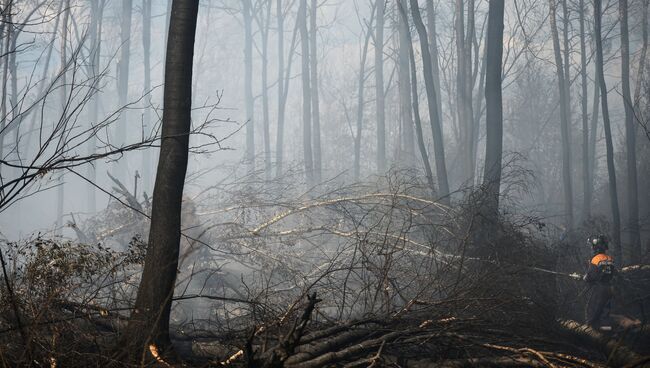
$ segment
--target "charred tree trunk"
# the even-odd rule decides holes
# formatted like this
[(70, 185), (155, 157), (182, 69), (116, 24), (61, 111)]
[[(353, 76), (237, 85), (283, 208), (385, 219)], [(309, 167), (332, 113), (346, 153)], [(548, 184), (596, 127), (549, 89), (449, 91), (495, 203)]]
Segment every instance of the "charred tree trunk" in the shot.
[(317, 60), (318, 56), (317, 49), (317, 14), (318, 0), (311, 0), (310, 15), (310, 39), (309, 43), (310, 47), (310, 72), (311, 78), (310, 83), (312, 111), (312, 122), (313, 148), (314, 178), (316, 183), (320, 183), (322, 178), (321, 136), (320, 119), (318, 83), (318, 71)]
[(130, 318), (125, 337), (131, 358), (141, 359), (145, 357), (150, 360), (149, 345), (153, 344), (163, 351), (170, 346), (169, 333), (169, 318), (177, 271), (181, 230), (181, 206), (188, 156), (191, 115), (192, 74), (193, 54), (198, 7), (198, 1), (173, 0), (172, 11), (167, 49), (164, 95), (164, 106), (160, 154), (153, 194), (151, 226), (144, 268), (134, 308)]
[(252, 37), (252, 25), (253, 17), (251, 0), (242, 0), (243, 7), (242, 11), (245, 35), (244, 46), (244, 67), (245, 71), (244, 86), (245, 111), (246, 135), (246, 142), (245, 161), (248, 166), (248, 171), (253, 173), (255, 166), (254, 115), (254, 106), (252, 86), (252, 66), (253, 62), (252, 57), (253, 42)]
[(566, 225), (568, 230), (573, 229), (573, 201), (570, 160), (571, 156), (570, 148), (569, 125), (569, 112), (567, 90), (568, 90), (565, 78), (566, 74), (563, 65), (556, 19), (557, 0), (549, 0), (550, 6), (550, 22), (553, 44), (558, 82), (561, 123), (562, 151), (562, 175), (564, 199), (564, 214), (566, 218)]
[(631, 97), (630, 80), (630, 62), (629, 43), (628, 20), (628, 0), (619, 0), (620, 25), (621, 33), (621, 64), (622, 92), (625, 111), (626, 160), (627, 164), (627, 176), (626, 180), (627, 184), (627, 196), (629, 243), (629, 256), (633, 259), (637, 259), (641, 254), (640, 244), (641, 245), (639, 226), (639, 216), (637, 174), (636, 141), (636, 132), (634, 119), (634, 105)]
[(449, 203), (449, 189), (442, 131), (442, 122), (440, 113), (437, 108), (437, 101), (436, 92), (433, 83), (433, 77), (431, 57), (429, 53), (427, 33), (421, 17), (418, 5), (417, 0), (410, 0), (410, 8), (412, 15), (419, 37), (421, 50), (423, 61), (423, 67), (429, 114), (434, 144), (434, 148), (438, 186), (439, 191), (438, 196), (443, 203)]
[(302, 63), (301, 80), (302, 78), (302, 95), (303, 99), (302, 103), (303, 113), (303, 147), (304, 163), (307, 186), (310, 187), (314, 182), (312, 139), (311, 108), (310, 67), (309, 56), (309, 41), (307, 25), (307, 0), (300, 0), (300, 5), (298, 15), (299, 28), (301, 41)]
[(384, 21), (385, 15), (385, 0), (377, 0), (377, 16), (375, 42), (375, 81), (376, 109), (377, 131), (377, 172), (381, 175), (385, 173), (386, 169), (386, 138), (385, 115), (385, 100), (384, 89), (383, 66)]
[(489, 4), (487, 43), (485, 96), (486, 100), (486, 153), (483, 183), (486, 191), (487, 199), (485, 216), (492, 219), (497, 218), (498, 214), (502, 158), (503, 125), (502, 106), (502, 71), (504, 0), (492, 0)]
[(600, 88), (601, 102), (606, 143), (606, 150), (609, 185), (609, 191), (610, 203), (612, 214), (612, 233), (614, 241), (614, 251), (619, 263), (621, 259), (620, 216), (617, 189), (616, 176), (612, 136), (609, 115), (606, 84), (604, 76), (604, 68), (601, 32), (601, 0), (594, 0), (594, 20), (596, 48), (596, 62), (597, 78)]

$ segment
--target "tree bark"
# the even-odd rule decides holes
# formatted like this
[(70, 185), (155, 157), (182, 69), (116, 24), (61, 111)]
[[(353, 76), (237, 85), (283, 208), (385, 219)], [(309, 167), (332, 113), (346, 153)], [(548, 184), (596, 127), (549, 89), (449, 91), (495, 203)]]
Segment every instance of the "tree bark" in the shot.
[(309, 41), (307, 25), (307, 0), (300, 0), (300, 5), (298, 15), (299, 28), (301, 41), (302, 65), (301, 77), (302, 81), (303, 135), (303, 147), (304, 163), (307, 186), (310, 187), (314, 184), (314, 172), (312, 144), (311, 105), (311, 100), (309, 50)]
[(567, 230), (573, 229), (573, 201), (570, 158), (571, 158), (569, 128), (569, 114), (567, 90), (567, 86), (565, 78), (566, 74), (563, 68), (563, 64), (557, 27), (556, 16), (557, 0), (549, 0), (550, 8), (550, 22), (555, 58), (556, 69), (558, 81), (561, 123), (562, 155), (562, 175), (564, 199), (564, 215), (566, 219), (566, 223)]
[(134, 310), (131, 315), (125, 336), (131, 359), (151, 359), (148, 352), (150, 344), (156, 345), (162, 351), (170, 347), (169, 332), (169, 318), (177, 271), (181, 230), (181, 204), (188, 159), (189, 139), (191, 124), (192, 66), (198, 6), (197, 1), (173, 0), (165, 69), (164, 102), (160, 155), (153, 192), (151, 225), (147, 250), (142, 278), (139, 286)]
[(311, 0), (310, 15), (310, 70), (311, 79), (310, 82), (312, 113), (312, 119), (313, 127), (312, 131), (313, 137), (313, 151), (314, 173), (314, 178), (317, 183), (321, 183), (322, 175), (321, 138), (320, 119), (318, 83), (318, 65), (317, 60), (318, 56), (317, 49), (317, 14), (318, 0)]
[(417, 0), (410, 0), (410, 8), (412, 15), (419, 37), (423, 63), (425, 86), (427, 93), (427, 99), (434, 146), (435, 159), (439, 193), (437, 194), (443, 203), (449, 203), (449, 188), (442, 132), (442, 122), (440, 114), (437, 107), (437, 101), (436, 92), (433, 83), (433, 77), (431, 57), (429, 53), (427, 35), (425, 27), (421, 17), (418, 5)]
[(613, 146), (607, 98), (607, 89), (603, 70), (604, 68), (601, 29), (601, 4), (602, 0), (594, 0), (594, 20), (596, 47), (596, 63), (597, 77), (600, 89), (602, 112), (606, 143), (606, 150), (609, 185), (609, 191), (610, 203), (612, 214), (612, 234), (614, 241), (614, 254), (619, 263), (621, 259), (620, 213), (619, 208)]
[(377, 0), (377, 14), (374, 56), (375, 58), (375, 82), (377, 134), (377, 172), (381, 175), (385, 173), (386, 169), (386, 138), (385, 115), (385, 100), (384, 89), (383, 66), (384, 21), (385, 15), (385, 0)]
[(636, 141), (636, 132), (634, 118), (634, 105), (631, 97), (630, 80), (630, 62), (629, 43), (628, 20), (628, 0), (619, 0), (620, 25), (621, 33), (621, 64), (622, 92), (625, 111), (626, 160), (627, 166), (627, 176), (626, 180), (627, 184), (627, 196), (629, 243), (629, 256), (633, 259), (638, 259), (642, 253), (640, 247), (641, 243), (639, 228), (639, 216), (637, 174)]

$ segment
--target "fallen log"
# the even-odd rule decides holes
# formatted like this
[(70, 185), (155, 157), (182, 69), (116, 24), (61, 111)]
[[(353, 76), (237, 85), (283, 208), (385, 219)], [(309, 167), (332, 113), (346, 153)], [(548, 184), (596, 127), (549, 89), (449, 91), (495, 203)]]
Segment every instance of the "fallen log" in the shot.
[(559, 320), (563, 332), (568, 333), (582, 342), (604, 353), (607, 358), (607, 365), (617, 367), (625, 366), (633, 362), (641, 360), (641, 356), (629, 348), (620, 340), (615, 340), (608, 337), (602, 333), (586, 325), (584, 325), (572, 320)]

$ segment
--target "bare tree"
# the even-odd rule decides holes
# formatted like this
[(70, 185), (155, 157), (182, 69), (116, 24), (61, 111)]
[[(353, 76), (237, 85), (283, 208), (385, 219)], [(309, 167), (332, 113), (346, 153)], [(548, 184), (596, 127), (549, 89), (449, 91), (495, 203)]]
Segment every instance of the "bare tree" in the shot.
[[(105, 0), (91, 0), (91, 6), (90, 45), (90, 55), (89, 74), (94, 77), (97, 83), (101, 82), (100, 73), (100, 67), (102, 38), (101, 38), (103, 18), (103, 13), (105, 5)], [(92, 123), (98, 121), (99, 103), (99, 96), (93, 95), (88, 114), (89, 120)], [(88, 211), (93, 214), (96, 210), (96, 203), (95, 188), (88, 185), (88, 195), (87, 199)], [(94, 134), (89, 141), (87, 154), (90, 155), (94, 154), (97, 146), (97, 139)], [(94, 165), (88, 165), (86, 177), (94, 183), (96, 180), (96, 171)]]
[(448, 203), (449, 188), (442, 131), (442, 126), (441, 115), (437, 108), (437, 103), (436, 92), (433, 83), (433, 77), (431, 57), (429, 53), (427, 33), (423, 22), (421, 16), (417, 0), (410, 0), (410, 8), (412, 15), (419, 37), (423, 63), (424, 76), (431, 128), (433, 137), (437, 179), (438, 183), (439, 196), (443, 202)]
[(580, 57), (581, 67), (580, 71), (581, 81), (581, 100), (582, 134), (582, 152), (583, 184), (583, 212), (582, 217), (583, 221), (588, 220), (591, 215), (592, 185), (590, 177), (591, 160), (595, 159), (589, 155), (589, 136), (588, 113), (587, 78), (587, 63), (585, 25), (585, 7), (584, 0), (580, 0), (579, 5), (580, 41)]
[(376, 109), (377, 131), (377, 170), (380, 175), (386, 171), (386, 137), (385, 114), (384, 75), (384, 53), (383, 49), (384, 43), (384, 29), (385, 7), (385, 0), (376, 0), (377, 4), (377, 10), (376, 33), (374, 40), (375, 46), (375, 81)]
[(365, 70), (370, 38), (372, 34), (372, 28), (377, 6), (380, 1), (375, 1), (371, 13), (371, 17), (368, 23), (360, 58), (360, 62), (358, 82), (357, 99), (356, 130), (354, 137), (354, 161), (353, 168), (355, 181), (359, 181), (360, 177), (361, 145), (363, 123), (364, 107), (365, 101), (364, 97), (366, 74)]
[(631, 95), (630, 84), (630, 61), (629, 42), (628, 19), (628, 0), (620, 0), (619, 4), (621, 39), (621, 64), (622, 92), (625, 111), (626, 160), (627, 164), (627, 188), (628, 226), (630, 246), (630, 256), (634, 259), (640, 256), (641, 252), (640, 248), (641, 242), (639, 228), (639, 215), (637, 173), (636, 140), (636, 132), (634, 119), (634, 106)]
[[(68, 61), (67, 53), (68, 33), (68, 25), (70, 14), (70, 0), (65, 0), (62, 26), (60, 61), (61, 65), (65, 65)], [(57, 196), (56, 231), (59, 232), (61, 227), (64, 208), (64, 190), (63, 175), (59, 176), (59, 181), (57, 191)], [(60, 106), (61, 116), (65, 116), (67, 107), (68, 99), (67, 70), (63, 67), (61, 76), (60, 99)]]
[[(424, 140), (421, 120), (419, 110), (419, 99), (417, 87), (417, 70), (410, 31), (406, 33), (409, 47), (410, 75), (411, 75), (411, 97), (417, 142), (425, 171), (425, 175), (428, 184), (433, 194), (435, 195), (435, 187), (432, 170), (429, 162), (429, 158)], [(408, 27), (408, 17), (404, 8), (408, 6), (407, 4), (398, 3), (399, 8), (403, 22)]]
[(160, 156), (165, 158), (159, 160), (153, 194), (151, 225), (144, 268), (134, 308), (129, 320), (125, 338), (131, 359), (141, 360), (151, 344), (163, 350), (170, 347), (169, 332), (169, 318), (177, 271), (181, 230), (181, 206), (188, 156), (191, 120), (192, 69), (198, 2), (191, 1), (173, 0), (165, 69), (164, 106)]
[[(413, 125), (411, 87), (409, 68), (409, 53), (410, 45), (408, 40), (410, 37), (409, 33), (410, 31), (405, 20), (398, 16), (396, 22), (398, 37), (396, 37), (398, 43), (396, 48), (397, 52), (398, 86), (400, 119), (402, 130), (402, 140), (401, 144), (404, 149), (405, 155), (405, 161), (407, 165), (413, 164), (414, 157)], [(398, 0), (395, 3), (396, 10), (400, 5), (406, 8), (407, 0)]]
[(310, 76), (311, 105), (312, 117), (313, 153), (314, 171), (314, 178), (317, 183), (321, 182), (322, 178), (322, 164), (321, 141), (320, 115), (319, 100), (318, 66), (317, 37), (317, 20), (318, 0), (311, 0), (310, 13), (310, 27), (309, 34), (310, 38), (309, 42), (310, 50), (310, 68), (309, 66)]
[(244, 86), (246, 137), (246, 141), (245, 160), (250, 172), (255, 171), (255, 158), (254, 119), (254, 100), (252, 87), (253, 53), (252, 55), (253, 41), (252, 27), (253, 17), (252, 0), (242, 0), (242, 13), (245, 33), (244, 48), (244, 67), (245, 71)]
[[(127, 106), (129, 86), (130, 54), (132, 19), (132, 0), (122, 0), (121, 22), (120, 35), (120, 55), (118, 67), (118, 78), (117, 82), (118, 96), (118, 103), (120, 108)], [(127, 110), (124, 110), (121, 115), (120, 124), (115, 135), (116, 139), (115, 145), (120, 146), (126, 144), (127, 140), (128, 122)], [(126, 173), (124, 163), (117, 161), (115, 164), (116, 178), (123, 180)]]
[(555, 57), (555, 61), (558, 83), (560, 106), (561, 128), (562, 150), (562, 175), (564, 199), (564, 215), (566, 218), (566, 225), (568, 229), (573, 229), (573, 199), (570, 161), (571, 157), (570, 143), (569, 122), (570, 117), (567, 92), (568, 91), (565, 71), (563, 68), (563, 64), (557, 27), (556, 17), (557, 9), (557, 0), (549, 0), (550, 8), (550, 17), (549, 17)]
[[(143, 94), (146, 96), (145, 101), (144, 118), (143, 125), (145, 130), (151, 129), (151, 111), (152, 107), (151, 90), (151, 22), (152, 0), (142, 0), (142, 32), (144, 71), (144, 87)], [(150, 150), (144, 150), (142, 155), (142, 166), (143, 188), (144, 192), (150, 190), (151, 180), (151, 154)], [(138, 192), (133, 194), (137, 196)]]
[(311, 102), (310, 64), (309, 59), (310, 55), (309, 44), (309, 39), (307, 25), (307, 0), (300, 0), (300, 6), (298, 12), (297, 21), (299, 25), (300, 37), (301, 41), (302, 65), (301, 78), (302, 76), (302, 95), (303, 99), (302, 104), (303, 114), (303, 149), (305, 172), (308, 186), (312, 185), (314, 181), (314, 169), (312, 143)]
[(271, 167), (272, 167), (271, 156), (270, 127), (269, 103), (268, 64), (269, 58), (268, 45), (268, 41), (270, 29), (271, 13), (271, 1), (267, 1), (263, 10), (255, 13), (255, 18), (260, 31), (261, 43), (261, 48), (260, 52), (262, 61), (262, 69), (261, 73), (262, 87), (262, 119), (263, 133), (264, 155), (264, 168), (266, 180), (270, 180), (272, 176)]
[(492, 0), (489, 5), (487, 44), (485, 97), (486, 101), (486, 153), (483, 183), (486, 191), (487, 199), (486, 209), (488, 218), (497, 218), (498, 212), (502, 165), (503, 128), (502, 97), (502, 71), (504, 0)]
[(614, 159), (614, 152), (607, 97), (607, 90), (603, 68), (604, 70), (602, 39), (601, 33), (602, 29), (602, 23), (601, 0), (594, 0), (594, 28), (596, 47), (596, 75), (600, 90), (604, 129), (605, 133), (607, 164), (609, 183), (609, 190), (610, 204), (612, 212), (612, 227), (611, 231), (614, 241), (614, 251), (617, 258), (622, 261), (620, 225), (620, 217)]

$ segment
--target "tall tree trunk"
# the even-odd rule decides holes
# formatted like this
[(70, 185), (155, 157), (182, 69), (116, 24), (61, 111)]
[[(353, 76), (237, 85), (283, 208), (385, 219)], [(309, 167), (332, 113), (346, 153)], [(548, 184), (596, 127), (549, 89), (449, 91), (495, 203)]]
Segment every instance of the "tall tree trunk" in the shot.
[(573, 201), (570, 160), (571, 156), (570, 147), (569, 124), (569, 112), (567, 96), (567, 87), (565, 79), (565, 71), (563, 68), (563, 64), (558, 34), (556, 16), (557, 0), (549, 0), (550, 6), (550, 22), (555, 58), (556, 69), (558, 81), (558, 87), (560, 94), (561, 135), (562, 141), (562, 173), (564, 200), (564, 214), (566, 221), (567, 230), (573, 229)]
[(504, 0), (492, 0), (489, 4), (488, 27), (487, 35), (486, 78), (485, 92), (486, 104), (486, 153), (483, 184), (486, 189), (487, 199), (487, 211), (484, 215), (495, 219), (498, 215), (499, 198), (501, 177), (503, 130), (502, 101), (502, 71)]
[(468, 179), (468, 154), (466, 145), (469, 136), (464, 97), (465, 99), (465, 59), (466, 55), (465, 52), (464, 0), (455, 0), (455, 22), (456, 66), (456, 104), (458, 123), (458, 127), (461, 141), (457, 142), (458, 148), (458, 154), (461, 164), (461, 177), (463, 182)]
[(354, 164), (353, 168), (355, 181), (359, 182), (360, 176), (360, 165), (361, 145), (363, 121), (364, 105), (365, 78), (366, 80), (365, 66), (367, 58), (369, 43), (372, 33), (372, 27), (375, 14), (375, 9), (378, 3), (376, 0), (371, 16), (365, 38), (361, 55), (359, 73), (357, 99), (356, 129), (356, 133), (354, 137)]
[(253, 44), (252, 25), (253, 17), (251, 0), (242, 0), (243, 7), (242, 11), (245, 35), (244, 46), (244, 70), (245, 68), (244, 88), (246, 132), (246, 142), (245, 161), (248, 166), (248, 171), (252, 173), (255, 169), (255, 165), (254, 114), (254, 98), (252, 88), (252, 73), (253, 67), (252, 52)]
[(467, 32), (464, 44), (465, 49), (463, 79), (464, 84), (463, 97), (466, 121), (467, 137), (465, 144), (466, 158), (465, 156), (466, 178), (468, 185), (473, 185), (474, 181), (474, 158), (476, 155), (474, 151), (474, 137), (478, 134), (475, 128), (474, 119), (472, 95), (474, 80), (472, 66), (472, 54), (473, 42), (475, 35), (475, 0), (468, 0), (467, 7)]
[(635, 116), (641, 116), (639, 109), (640, 96), (641, 88), (643, 84), (644, 77), (644, 73), (646, 68), (646, 63), (648, 43), (648, 9), (650, 4), (650, 0), (643, 0), (642, 13), (641, 20), (642, 18), (642, 45), (641, 54), (639, 58), (639, 64), (637, 72), (637, 80), (635, 88), (634, 99), (634, 108), (636, 113)]
[(132, 358), (151, 360), (148, 345), (153, 344), (163, 351), (170, 346), (169, 331), (169, 318), (177, 271), (181, 230), (181, 204), (188, 159), (189, 139), (191, 124), (192, 66), (198, 7), (199, 1), (173, 0), (165, 67), (164, 104), (160, 154), (153, 193), (151, 225), (149, 235), (149, 240), (142, 277), (138, 290), (135, 306), (130, 318), (125, 336), (127, 346)]
[[(128, 98), (129, 81), (131, 32), (132, 14), (132, 0), (122, 0), (121, 40), (119, 65), (118, 72), (118, 102), (120, 109), (127, 105)], [(130, 130), (128, 124), (128, 110), (124, 109), (120, 114), (120, 123), (117, 127), (116, 142), (114, 142), (118, 147), (127, 143), (127, 131)], [(125, 179), (126, 169), (126, 161), (116, 161), (115, 165), (116, 177), (121, 180)]]
[(604, 74), (604, 70), (603, 54), (601, 32), (601, 19), (602, 15), (601, 10), (601, 0), (594, 0), (594, 20), (596, 48), (596, 63), (597, 77), (600, 89), (602, 111), (606, 143), (607, 168), (608, 170), (610, 203), (612, 214), (612, 233), (614, 241), (614, 253), (620, 263), (622, 261), (620, 225), (620, 216), (617, 189), (615, 165), (614, 164), (614, 153), (609, 114), (607, 96), (607, 89)]
[[(90, 73), (93, 79), (93, 84), (98, 86), (101, 81), (100, 78), (101, 34), (103, 13), (105, 0), (91, 0), (91, 15), (90, 38), (91, 44), (90, 49), (91, 71)], [(88, 115), (90, 124), (97, 124), (99, 106), (99, 94), (94, 94), (91, 101)], [(95, 188), (89, 185), (87, 199), (88, 212), (92, 214), (96, 213), (96, 201)], [(96, 152), (97, 138), (94, 133), (88, 142), (88, 156)], [(92, 182), (96, 182), (96, 174), (95, 165), (87, 165), (87, 178)]]
[[(142, 0), (142, 11), (143, 21), (142, 25), (144, 70), (144, 89), (146, 105), (144, 112), (144, 130), (146, 135), (151, 129), (151, 110), (152, 106), (151, 91), (151, 66), (150, 62), (151, 46), (151, 20), (152, 0)], [(151, 149), (148, 148), (143, 151), (142, 173), (143, 179), (143, 191), (148, 192), (151, 184)], [(133, 194), (137, 196), (138, 193)]]
[(636, 132), (634, 118), (634, 105), (631, 97), (630, 80), (630, 62), (629, 43), (628, 20), (628, 0), (619, 0), (620, 25), (621, 33), (621, 65), (622, 91), (625, 113), (626, 150), (627, 172), (627, 198), (629, 239), (630, 243), (629, 256), (633, 259), (638, 259), (641, 254), (640, 248), (641, 242), (639, 228), (639, 216), (637, 174), (636, 141)]
[(443, 139), (442, 134), (442, 119), (437, 107), (437, 103), (436, 92), (433, 83), (433, 78), (431, 57), (429, 53), (428, 44), (427, 33), (421, 17), (418, 5), (417, 0), (410, 0), (410, 8), (412, 15), (419, 37), (421, 50), (423, 61), (423, 67), (429, 114), (433, 137), (437, 179), (438, 181), (439, 197), (443, 203), (449, 203), (449, 189)]
[(276, 143), (276, 178), (281, 178), (283, 166), (283, 149), (284, 127), (285, 104), (284, 101), (284, 84), (285, 86), (284, 75), (284, 13), (282, 4), (282, 0), (277, 0), (276, 7), (278, 47), (278, 80), (277, 84), (278, 90), (278, 117)]
[[(411, 36), (410, 32), (407, 32), (407, 39), (409, 47), (409, 55), (411, 82), (411, 97), (417, 142), (423, 163), (428, 184), (431, 190), (434, 196), (436, 191), (435, 187), (432, 170), (430, 165), (423, 134), (422, 124), (419, 112), (419, 101), (417, 84), (417, 70)], [(399, 3), (399, 8), (401, 17), (408, 30), (408, 19), (405, 8), (406, 4)]]
[(303, 115), (303, 149), (305, 173), (308, 187), (312, 186), (314, 182), (312, 142), (311, 109), (311, 97), (309, 59), (309, 50), (307, 22), (307, 0), (300, 0), (300, 5), (298, 13), (299, 31), (300, 31), (302, 59), (302, 68), (301, 75), (302, 79)]
[(441, 90), (439, 61), (437, 39), (435, 12), (433, 0), (427, 0), (426, 3), (427, 20), (428, 30), (429, 47), (432, 61), (432, 66), (435, 90), (437, 99), (438, 111), (442, 114)]
[[(62, 69), (60, 97), (60, 110), (61, 114), (59, 119), (64, 119), (67, 112), (67, 69), (66, 71), (67, 55), (68, 25), (70, 14), (70, 0), (65, 0), (63, 12), (61, 45), (60, 58)], [(58, 180), (57, 197), (56, 231), (60, 235), (62, 223), (62, 218), (64, 210), (64, 186), (63, 175), (61, 175)]]
[(266, 180), (270, 180), (272, 176), (271, 149), (270, 132), (269, 100), (268, 88), (268, 38), (270, 29), (271, 11), (271, 1), (268, 1), (266, 5), (266, 11), (262, 18), (260, 26), (261, 30), (262, 44), (262, 94), (263, 116), (264, 161), (265, 167), (265, 176)]
[[(0, 104), (0, 159), (4, 160), (4, 142), (5, 132), (7, 128), (7, 93), (8, 85), (7, 87), (9, 68), (9, 58), (5, 56), (0, 61), (2, 61), (2, 92)], [(8, 55), (11, 53), (11, 35), (13, 30), (12, 17), (12, 0), (5, 3), (5, 10), (2, 15), (2, 23), (3, 31), (6, 27), (6, 35), (0, 32), (0, 37), (3, 37), (4, 47), (4, 55)]]
[(285, 73), (284, 70), (284, 17), (281, 5), (281, 1), (278, 1), (278, 51), (279, 55), (278, 72), (278, 122), (276, 148), (276, 177), (280, 178), (283, 172), (284, 130), (285, 112), (291, 78), (291, 70), (293, 58), (293, 54), (295, 49), (299, 25), (298, 21), (295, 22), (288, 58), (288, 64)]
[(598, 161), (596, 155), (596, 142), (598, 129), (600, 100), (600, 87), (597, 74), (597, 67), (594, 62), (595, 73), (594, 71), (594, 86), (591, 118), (589, 138), (589, 150), (588, 154), (590, 158), (589, 165), (589, 173), (588, 182), (590, 190), (590, 199), (589, 197), (590, 207), (593, 198), (594, 176), (598, 166)]
[(377, 135), (377, 171), (381, 176), (386, 170), (386, 140), (385, 109), (384, 80), (383, 72), (384, 60), (383, 55), (384, 33), (385, 5), (385, 0), (377, 0), (377, 20), (376, 27), (374, 56), (375, 70), (375, 83)]
[(593, 158), (589, 154), (589, 136), (588, 113), (587, 78), (587, 59), (585, 33), (585, 16), (584, 18), (585, 9), (584, 0), (580, 0), (579, 6), (580, 38), (581, 72), (580, 71), (582, 92), (581, 96), (582, 128), (582, 150), (583, 186), (583, 209), (582, 218), (583, 222), (588, 220), (591, 215), (591, 211), (592, 187), (590, 181), (590, 163)]
[(314, 178), (318, 184), (321, 182), (322, 176), (321, 138), (319, 102), (318, 81), (318, 70), (317, 61), (318, 57), (317, 48), (317, 14), (318, 0), (311, 0), (310, 15), (310, 39), (309, 43), (310, 47), (310, 72), (311, 78), (310, 82), (311, 97), (313, 130), (312, 128), (313, 143)]
[[(397, 48), (398, 54), (398, 81), (399, 107), (402, 135), (402, 139), (401, 146), (404, 147), (404, 163), (408, 166), (414, 163), (415, 157), (413, 135), (413, 127), (412, 106), (409, 67), (409, 54), (410, 44), (409, 46), (410, 31), (407, 24), (402, 17), (397, 17), (398, 44)], [(400, 5), (406, 9), (407, 0), (396, 0), (396, 8)]]

